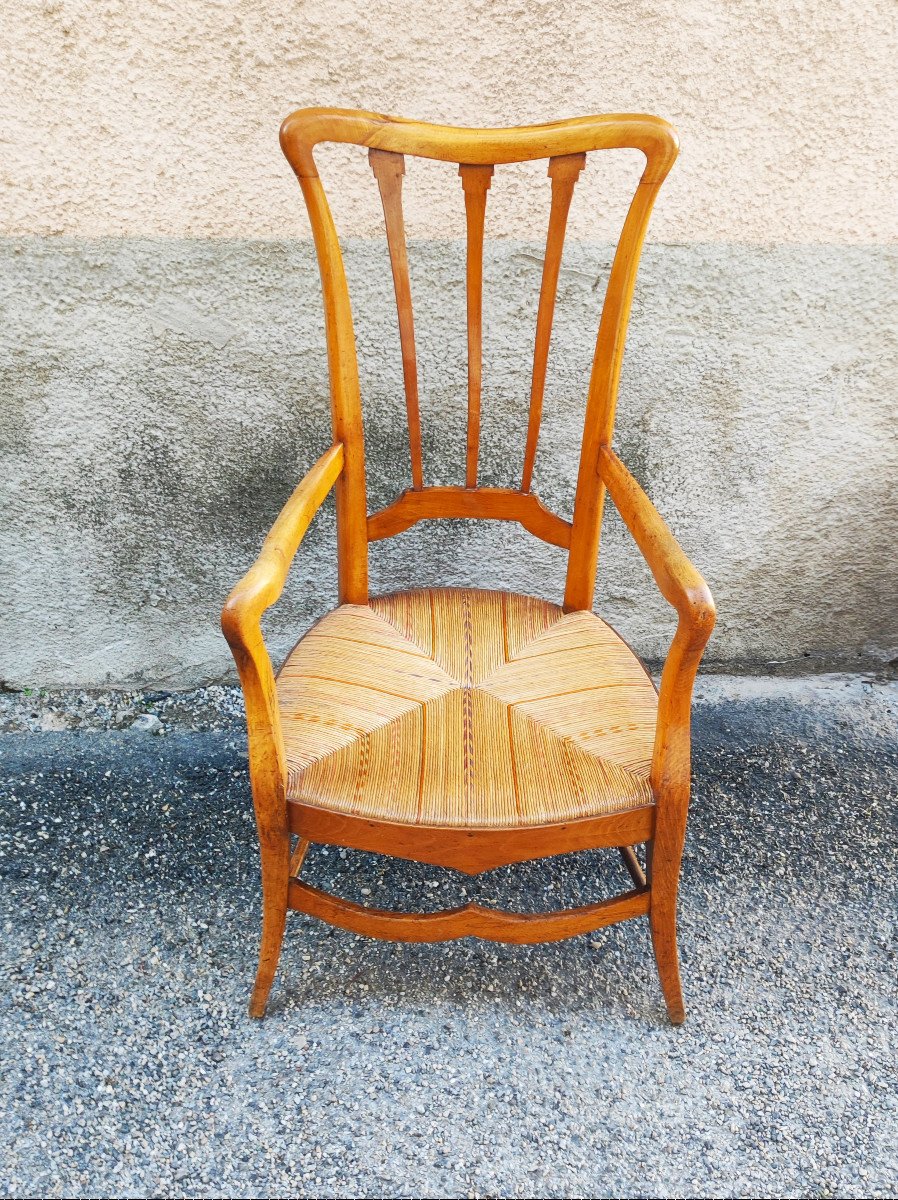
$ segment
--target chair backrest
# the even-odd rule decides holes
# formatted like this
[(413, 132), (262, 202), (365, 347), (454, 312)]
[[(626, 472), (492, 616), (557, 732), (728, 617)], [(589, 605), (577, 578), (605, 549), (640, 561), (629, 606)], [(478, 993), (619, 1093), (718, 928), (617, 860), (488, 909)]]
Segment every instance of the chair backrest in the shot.
[[(360, 111), (317, 108), (295, 111), (281, 126), (281, 145), (301, 185), (309, 213), (322, 280), (335, 440), (343, 442), (345, 467), (336, 487), (340, 602), (365, 604), (368, 597), (368, 543), (400, 532), (424, 518), (475, 517), (517, 520), (536, 537), (569, 550), (564, 604), (567, 610), (590, 609), (594, 593), (604, 489), (597, 472), (599, 448), (611, 440), (627, 323), (642, 244), (656, 194), (677, 155), (677, 136), (670, 124), (651, 115), (597, 115), (537, 126), (495, 130), (438, 126)], [(572, 522), (549, 511), (531, 490), (562, 248), (573, 189), (589, 151), (635, 147), (645, 154), (646, 164), (625, 218), (607, 284), (590, 380)], [(547, 158), (551, 200), (537, 322), (528, 427), (520, 488), (478, 487), (482, 353), (482, 292), (485, 209), (495, 166)], [(413, 314), (401, 195), (406, 155), (458, 163), (466, 214), (468, 382), (467, 441), (464, 487), (424, 486)], [(346, 278), (337, 232), (313, 156), (314, 147), (325, 141), (365, 146), (382, 198), (398, 313), (411, 454), (412, 487), (386, 508), (371, 514), (367, 510), (364, 443), (355, 340)]]

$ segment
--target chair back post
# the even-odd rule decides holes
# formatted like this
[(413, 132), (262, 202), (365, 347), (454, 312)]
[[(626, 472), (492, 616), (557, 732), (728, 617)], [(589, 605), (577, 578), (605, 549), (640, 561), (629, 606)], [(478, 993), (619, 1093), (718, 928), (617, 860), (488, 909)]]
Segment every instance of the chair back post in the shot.
[(300, 164), (287, 155), (296, 171), (308, 210), (321, 277), (330, 383), (331, 417), (335, 441), (342, 442), (344, 450), (344, 468), (335, 485), (338, 553), (338, 587), (340, 603), (366, 604), (368, 599), (368, 554), (365, 452), (356, 345), (349, 293), (339, 241), (329, 204), (309, 147)]
[[(466, 516), (517, 520), (537, 536), (569, 549), (564, 604), (566, 611), (592, 609), (605, 489), (597, 471), (600, 447), (611, 442), (626, 333), (639, 259), (655, 197), (678, 153), (676, 131), (662, 119), (642, 114), (614, 114), (577, 118), (548, 125), (492, 130), (431, 125), (362, 111), (321, 108), (298, 110), (282, 123), (281, 146), (302, 187), (315, 241), (324, 298), (334, 437), (345, 446), (345, 467), (337, 487), (340, 602), (366, 604), (368, 597), (368, 541), (396, 534), (421, 519)], [(530, 490), (542, 409), (547, 360), (565, 227), (573, 188), (589, 151), (626, 148), (642, 150), (647, 162), (627, 212), (607, 284), (588, 391), (572, 524), (548, 512)], [(496, 165), (548, 158), (552, 198), (538, 317), (526, 448), (520, 488), (482, 489), (477, 479), (481, 397), (483, 236), (486, 195)], [(467, 227), (468, 421), (464, 488), (426, 487), (423, 482), (416, 354), (401, 194), (405, 155), (458, 163), (464, 189)], [(314, 146), (325, 141), (366, 146), (382, 197), (397, 304), (410, 437), (412, 488), (379, 513), (367, 514), (364, 443), (356, 348), (349, 296), (338, 236), (313, 157)]]
[(651, 212), (660, 187), (677, 156), (678, 144), (674, 130), (666, 125), (656, 145), (644, 150), (647, 161), (623, 225), (610, 272), (603, 305), (589, 387), (574, 508), (572, 537), (563, 607), (568, 611), (591, 610), (594, 597), (605, 490), (598, 471), (598, 459), (601, 446), (611, 444), (615, 419), (617, 396), (633, 294), (642, 249)]

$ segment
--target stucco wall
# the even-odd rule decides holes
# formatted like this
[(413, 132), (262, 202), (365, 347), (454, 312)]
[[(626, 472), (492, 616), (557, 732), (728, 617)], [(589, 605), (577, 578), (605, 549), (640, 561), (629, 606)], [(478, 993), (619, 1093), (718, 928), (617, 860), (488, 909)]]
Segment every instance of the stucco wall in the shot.
[[(1, 4), (10, 86), (3, 89), (0, 443), (4, 516), (0, 536), (0, 677), (13, 685), (194, 684), (231, 671), (216, 619), (222, 596), (252, 558), (269, 522), (301, 473), (327, 444), (327, 387), (318, 283), (299, 191), (275, 144), (279, 119), (301, 103), (339, 103), (458, 123), (513, 124), (591, 111), (657, 111), (679, 127), (683, 150), (652, 219), (622, 384), (617, 444), (711, 583), (721, 611), (710, 659), (725, 667), (803, 669), (881, 664), (898, 658), (895, 307), (898, 213), (893, 187), (898, 39), (891, 4), (405, 4), (302, 3), (60, 3)], [(509, 484), (519, 468), (547, 194), (539, 167), (497, 172), (488, 207), (484, 452), (486, 481)], [(433, 481), (457, 481), (463, 446), (464, 317), (461, 189), (451, 168), (410, 163), (407, 184), (428, 470)], [(639, 156), (595, 156), (577, 191), (563, 273), (538, 483), (549, 502), (569, 512), (586, 376), (609, 253)], [(374, 503), (405, 485), (400, 362), (376, 190), (362, 152), (326, 152), (358, 319)], [(564, 556), (512, 528), (455, 523), (418, 528), (372, 554), (375, 586), (480, 580), (558, 598)], [(671, 632), (670, 617), (612, 513), (607, 524), (597, 605), (645, 655), (658, 659)], [(328, 510), (314, 528), (270, 633), (279, 652), (333, 599), (333, 528)]]

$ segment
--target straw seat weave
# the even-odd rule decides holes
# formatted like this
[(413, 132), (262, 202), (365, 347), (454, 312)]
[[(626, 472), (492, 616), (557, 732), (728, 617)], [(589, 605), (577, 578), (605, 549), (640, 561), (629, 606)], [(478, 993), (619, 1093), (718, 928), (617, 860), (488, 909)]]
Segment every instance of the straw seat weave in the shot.
[(638, 660), (610, 627), (588, 611), (568, 613), (548, 602), (517, 594), (465, 589), (417, 590), (375, 598), (366, 606), (341, 605), (316, 624), (290, 654), (276, 680), (288, 769), (288, 798), (334, 811), (406, 824), (477, 828), (529, 826), (613, 813), (654, 803), (649, 778), (657, 711), (656, 691)]

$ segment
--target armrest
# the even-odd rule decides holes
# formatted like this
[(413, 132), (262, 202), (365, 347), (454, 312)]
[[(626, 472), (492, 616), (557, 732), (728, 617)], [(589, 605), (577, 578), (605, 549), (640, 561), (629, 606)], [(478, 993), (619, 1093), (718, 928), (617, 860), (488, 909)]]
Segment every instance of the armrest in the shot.
[(678, 625), (662, 672), (651, 781), (659, 806), (658, 820), (666, 827), (676, 827), (681, 849), (690, 782), (690, 715), (693, 684), (701, 657), (715, 624), (716, 612), (712, 594), (698, 570), (692, 565), (642, 488), (609, 446), (601, 446), (597, 470), (652, 573), (663, 597), (678, 611)]
[(716, 611), (711, 592), (701, 575), (691, 563), (645, 492), (610, 447), (602, 445), (599, 455), (599, 474), (650, 569), (662, 595), (676, 610), (681, 620), (692, 629), (704, 648), (714, 626)]
[(223, 632), (231, 646), (242, 641), (245, 633), (258, 623), (262, 615), (280, 596), (292, 561), (311, 522), (343, 468), (344, 454), (342, 443), (337, 443), (324, 453), (298, 485), (276, 519), (264, 542), (258, 558), (227, 598), (222, 615)]
[(332, 446), (303, 478), (276, 519), (255, 563), (227, 597), (220, 623), (237, 665), (245, 701), (251, 778), (260, 839), (279, 852), (289, 852), (286, 818), (286, 766), (273, 669), (260, 627), (261, 615), (280, 597), (291, 562), (310, 523), (343, 469), (344, 453), (342, 442)]

